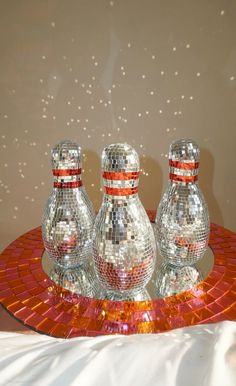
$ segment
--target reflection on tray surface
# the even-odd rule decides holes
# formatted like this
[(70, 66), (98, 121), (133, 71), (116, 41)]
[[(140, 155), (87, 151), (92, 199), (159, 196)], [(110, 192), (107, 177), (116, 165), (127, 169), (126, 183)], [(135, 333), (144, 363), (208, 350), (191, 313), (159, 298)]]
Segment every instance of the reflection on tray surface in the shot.
[(129, 294), (125, 294), (120, 293), (119, 296), (109, 291), (104, 290), (99, 283), (96, 278), (92, 263), (88, 264), (88, 266), (83, 268), (64, 269), (54, 264), (45, 251), (42, 258), (42, 263), (43, 269), (54, 282), (61, 287), (69, 290), (75, 294), (100, 299), (104, 299), (122, 301), (126, 300), (135, 301), (141, 301), (170, 296), (190, 289), (200, 282), (209, 274), (212, 269), (214, 261), (214, 256), (209, 246), (201, 261), (194, 265), (182, 267), (177, 267), (162, 261), (161, 255), (157, 255), (157, 265), (152, 277), (144, 291)]
[(179, 293), (190, 289), (196, 285), (201, 281), (202, 281), (203, 277), (201, 270), (196, 267), (196, 265), (189, 266), (179, 267), (174, 266), (167, 263), (162, 263), (158, 274), (158, 278), (156, 284), (159, 297), (164, 297), (174, 295)]

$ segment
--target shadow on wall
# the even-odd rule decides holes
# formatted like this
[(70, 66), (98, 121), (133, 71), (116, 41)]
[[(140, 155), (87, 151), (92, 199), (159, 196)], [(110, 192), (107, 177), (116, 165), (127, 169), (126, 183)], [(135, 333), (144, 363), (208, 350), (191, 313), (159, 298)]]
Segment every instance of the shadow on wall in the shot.
[(140, 173), (139, 190), (139, 195), (141, 200), (143, 204), (146, 209), (154, 209), (156, 210), (158, 206), (160, 201), (163, 188), (163, 173), (157, 161), (150, 157), (140, 157), (140, 167), (144, 172), (148, 173), (148, 176), (141, 174)]
[(225, 225), (224, 224), (223, 216), (217, 201), (214, 195), (213, 187), (214, 169), (215, 162), (213, 157), (209, 150), (201, 147), (200, 162), (200, 169), (199, 184), (201, 189), (203, 193), (209, 209), (210, 221), (214, 222), (221, 225)]
[(86, 149), (85, 148), (84, 153), (85, 155), (83, 159), (83, 166), (82, 164), (84, 171), (83, 176), (83, 180), (85, 187), (90, 199), (92, 202), (94, 206), (95, 210), (98, 210), (100, 208), (102, 197), (102, 192), (100, 191), (101, 185), (101, 162), (100, 158), (96, 152)]

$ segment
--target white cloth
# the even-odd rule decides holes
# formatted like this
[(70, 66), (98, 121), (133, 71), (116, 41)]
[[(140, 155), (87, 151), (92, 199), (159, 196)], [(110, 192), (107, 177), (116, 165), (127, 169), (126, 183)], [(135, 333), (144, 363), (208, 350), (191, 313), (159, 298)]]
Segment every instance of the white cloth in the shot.
[(28, 335), (15, 333), (0, 333), (0, 385), (7, 385), (66, 386), (70, 385), (87, 386), (202, 386), (236, 386), (236, 322), (223, 322), (221, 323), (183, 328), (160, 334), (136, 335), (126, 336), (116, 335), (91, 338), (86, 337), (63, 340), (37, 334)]

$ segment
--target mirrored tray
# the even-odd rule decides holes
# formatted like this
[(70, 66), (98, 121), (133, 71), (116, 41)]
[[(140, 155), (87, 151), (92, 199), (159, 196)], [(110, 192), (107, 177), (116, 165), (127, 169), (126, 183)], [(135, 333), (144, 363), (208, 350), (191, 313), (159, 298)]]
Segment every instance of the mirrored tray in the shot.
[[(173, 288), (179, 293), (161, 298), (156, 291), (156, 278), (154, 277), (147, 288), (149, 295), (148, 300), (130, 301), (123, 301), (104, 299), (79, 295), (59, 286), (52, 281), (42, 267), (42, 256), (44, 268), (47, 259), (44, 253), (40, 227), (30, 231), (18, 238), (6, 248), (1, 255), (0, 262), (0, 302), (9, 313), (29, 327), (37, 331), (56, 337), (69, 338), (79, 336), (92, 336), (110, 334), (156, 333), (180, 327), (203, 323), (208, 323), (236, 319), (236, 235), (232, 232), (217, 225), (212, 224), (210, 242), (210, 248), (202, 261), (197, 268), (202, 275), (202, 280), (191, 288), (180, 293), (178, 288)], [(154, 212), (149, 212), (150, 217), (154, 217)], [(213, 254), (214, 255), (214, 263), (212, 267)]]

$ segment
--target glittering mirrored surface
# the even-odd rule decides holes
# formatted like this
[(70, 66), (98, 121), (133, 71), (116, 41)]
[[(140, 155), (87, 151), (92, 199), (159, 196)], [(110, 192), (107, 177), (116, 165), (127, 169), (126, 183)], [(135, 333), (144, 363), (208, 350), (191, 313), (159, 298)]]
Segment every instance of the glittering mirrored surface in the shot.
[[(210, 247), (208, 247), (201, 261), (199, 261), (196, 265), (183, 267), (174, 267), (164, 262), (160, 254), (158, 253), (154, 271), (150, 280), (143, 290), (138, 292), (135, 300), (140, 301), (148, 300), (177, 294), (192, 288), (206, 278), (213, 268), (214, 262), (214, 255)], [(62, 269), (53, 263), (52, 258), (51, 260), (45, 250), (42, 256), (42, 267), (45, 273), (53, 280), (62, 287), (69, 289), (79, 295), (87, 296), (91, 296), (98, 299), (105, 299), (112, 300), (113, 298), (109, 291), (105, 291), (100, 285), (93, 270), (92, 257), (90, 257), (90, 264), (88, 264), (87, 271), (81, 268), (70, 270)], [(124, 300), (124, 295), (118, 293), (115, 300)], [(132, 293), (129, 297), (129, 293), (126, 300), (133, 300)], [(81, 281), (85, 283), (82, 287)], [(71, 272), (71, 279), (69, 276)]]
[(93, 257), (94, 265), (97, 277), (101, 285), (106, 292), (110, 292), (109, 299), (120, 300), (123, 295), (123, 300), (134, 300), (140, 297), (140, 291), (142, 291), (150, 279), (152, 275), (155, 263), (156, 251), (156, 246), (154, 234), (151, 224), (139, 198), (138, 193), (139, 174), (140, 170), (138, 154), (128, 143), (118, 143), (110, 145), (103, 150), (102, 155), (102, 172), (104, 191), (104, 195), (102, 204), (95, 221), (93, 240)]
[[(87, 264), (79, 267), (69, 268), (66, 269), (56, 264), (52, 265), (49, 271), (46, 272), (53, 282), (65, 289), (67, 289), (74, 293), (85, 296), (91, 297), (95, 296), (98, 291), (96, 285), (96, 278), (94, 272), (90, 267), (88, 263)], [(44, 260), (47, 265), (46, 261), (52, 263), (51, 259), (47, 258), (44, 259), (44, 254), (41, 262), (44, 264)]]
[(167, 263), (163, 262), (160, 267), (157, 279), (156, 286), (158, 293), (159, 297), (164, 297), (174, 295), (180, 293), (184, 291), (192, 288), (200, 282), (202, 281), (203, 277), (201, 271), (195, 265), (189, 266), (177, 267)]
[(59, 265), (64, 268), (76, 267), (85, 264), (88, 257), (91, 252), (91, 245), (92, 231), (95, 218), (95, 213), (91, 202), (82, 184), (81, 173), (82, 169), (81, 154), (81, 149), (79, 145), (69, 140), (64, 140), (57, 144), (52, 150), (52, 169), (54, 177), (53, 190), (49, 198), (44, 211), (42, 222), (42, 230), (44, 245), (51, 258)]
[(187, 139), (182, 139), (174, 142), (170, 145), (169, 156), (169, 182), (166, 190), (161, 200), (157, 211), (156, 222), (156, 234), (159, 250), (164, 259), (170, 263), (179, 266), (191, 265), (201, 259), (207, 247), (210, 229), (208, 210), (205, 200), (198, 184), (198, 176), (200, 152), (198, 146), (194, 141)]

